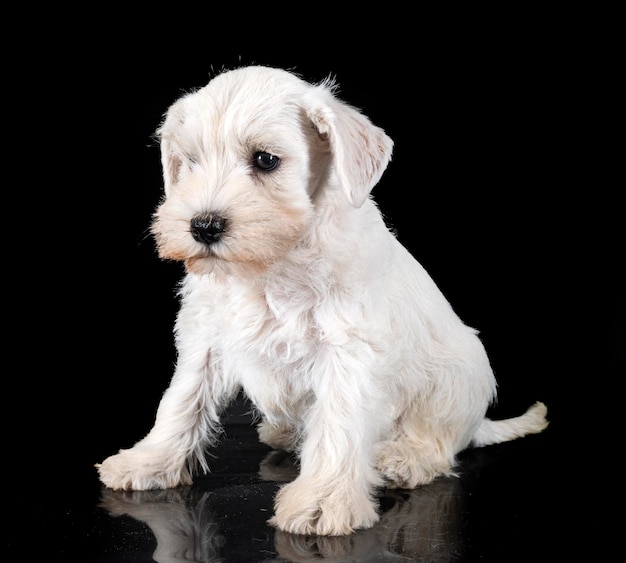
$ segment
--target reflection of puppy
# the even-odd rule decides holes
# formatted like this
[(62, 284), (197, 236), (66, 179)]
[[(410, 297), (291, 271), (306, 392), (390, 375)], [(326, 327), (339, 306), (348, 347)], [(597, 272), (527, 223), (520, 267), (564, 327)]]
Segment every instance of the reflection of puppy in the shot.
[[(444, 478), (414, 490), (387, 490), (380, 497), (383, 508), (380, 520), (373, 528), (347, 536), (328, 537), (295, 535), (277, 530), (274, 535), (274, 548), (280, 559), (297, 562), (318, 561), (322, 558), (326, 561), (395, 561), (398, 556), (403, 559), (431, 561), (447, 561), (462, 554), (463, 550), (460, 522), (463, 514), (462, 505), (461, 480), (450, 478)], [(147, 525), (153, 533), (157, 543), (153, 558), (162, 563), (178, 561), (222, 561), (246, 548), (227, 545), (225, 537), (237, 537), (239, 542), (248, 541), (233, 526), (241, 519), (232, 517), (237, 512), (223, 491), (211, 492), (187, 487), (162, 491), (115, 491), (103, 488), (100, 506), (114, 516), (127, 515)], [(272, 467), (278, 468), (278, 474), (271, 474), (272, 478), (280, 475), (284, 477), (296, 467), (288, 459), (277, 454), (266, 457), (264, 464), (270, 472)], [(221, 525), (214, 515), (221, 514)], [(260, 538), (256, 537), (253, 541), (258, 544)]]
[(265, 481), (288, 482), (292, 481), (297, 477), (299, 472), (297, 465), (291, 455), (281, 450), (271, 450), (262, 461), (259, 468), (259, 476)]
[(260, 439), (272, 446), (296, 452), (300, 458), (300, 476), (280, 489), (271, 523), (281, 530), (299, 534), (340, 535), (371, 526), (379, 519), (373, 493), (379, 485), (412, 488), (453, 472), (456, 454), (464, 448), (506, 441), (546, 428), (546, 407), (538, 402), (520, 417), (497, 422), (485, 418), (486, 410), (495, 397), (496, 383), (485, 352), (475, 330), (463, 324), (427, 273), (389, 231), (370, 194), (391, 159), (392, 140), (365, 116), (337, 98), (329, 81), (314, 86), (285, 71), (257, 66), (225, 72), (173, 104), (160, 128), (165, 195), (155, 214), (152, 228), (161, 258), (184, 261), (187, 273), (180, 289), (181, 307), (176, 324), (178, 358), (175, 375), (161, 402), (152, 431), (132, 448), (118, 452), (98, 466), (101, 481), (113, 489), (168, 488), (191, 482), (193, 471), (208, 470), (205, 449), (217, 439), (221, 412), (242, 388), (261, 414)]
[(201, 496), (195, 495), (187, 489), (181, 489), (162, 491), (143, 491), (125, 492), (103, 489), (100, 506), (115, 516), (128, 515), (148, 525), (155, 537), (157, 544), (153, 557), (156, 562), (191, 561), (217, 561), (224, 541), (208, 507), (209, 492), (204, 492)]
[(319, 561), (336, 562), (354, 561), (373, 562), (406, 560), (415, 561), (456, 561), (463, 553), (463, 534), (461, 530), (462, 506), (462, 496), (460, 481), (452, 478), (443, 478), (418, 489), (403, 491), (388, 491), (382, 496), (381, 505), (393, 505), (382, 512), (379, 522), (372, 528), (349, 536), (331, 537), (317, 537), (294, 535), (279, 531), (275, 534), (275, 544), (278, 554), (286, 560), (297, 562)]
[(426, 561), (451, 561), (460, 554), (463, 548), (463, 533), (461, 527), (461, 521), (463, 514), (463, 494), (460, 480), (452, 478), (440, 478), (424, 487), (408, 491), (395, 491), (395, 499), (393, 493), (389, 493), (385, 496), (394, 502), (393, 506), (382, 514), (380, 524), (375, 528), (380, 537), (380, 543), (387, 546), (388, 550), (403, 556)]

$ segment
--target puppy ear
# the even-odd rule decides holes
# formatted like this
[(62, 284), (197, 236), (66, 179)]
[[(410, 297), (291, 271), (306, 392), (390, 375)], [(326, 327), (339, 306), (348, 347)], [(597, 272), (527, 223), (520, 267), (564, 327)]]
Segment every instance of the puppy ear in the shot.
[(168, 195), (172, 186), (179, 180), (180, 173), (184, 160), (176, 142), (176, 132), (184, 121), (184, 117), (182, 109), (183, 98), (175, 103), (169, 108), (156, 132), (156, 136), (160, 144), (161, 160), (165, 195)]
[(182, 161), (179, 155), (175, 152), (173, 144), (166, 138), (161, 138), (160, 144), (161, 152), (161, 158), (165, 196), (169, 194), (171, 186), (175, 183), (178, 177)]
[(393, 146), (393, 142), (382, 129), (372, 124), (370, 120), (356, 109), (340, 100), (334, 95), (332, 82), (328, 80), (309, 91), (305, 103), (308, 116), (320, 134), (328, 139), (333, 156), (334, 165), (338, 178), (349, 201), (355, 207), (360, 207), (364, 202), (373, 188), (379, 181), (391, 158)]

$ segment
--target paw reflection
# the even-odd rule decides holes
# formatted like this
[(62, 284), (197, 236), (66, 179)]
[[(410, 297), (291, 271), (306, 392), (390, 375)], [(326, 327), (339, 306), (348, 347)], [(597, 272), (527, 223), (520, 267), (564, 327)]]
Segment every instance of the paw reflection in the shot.
[(205, 562), (218, 561), (220, 551), (224, 544), (216, 519), (211, 512), (209, 504), (210, 492), (193, 490), (188, 487), (182, 489), (177, 489), (146, 491), (114, 491), (110, 489), (102, 489), (100, 506), (114, 516), (127, 515), (145, 523), (151, 530), (158, 544), (152, 558), (158, 563)]

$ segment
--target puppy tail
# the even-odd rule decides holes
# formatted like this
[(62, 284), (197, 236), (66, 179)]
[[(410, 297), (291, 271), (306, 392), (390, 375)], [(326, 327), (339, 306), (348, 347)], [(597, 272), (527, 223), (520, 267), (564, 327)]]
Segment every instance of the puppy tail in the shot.
[(480, 447), (512, 440), (531, 434), (539, 433), (545, 429), (549, 423), (547, 419), (547, 408), (545, 404), (541, 402), (536, 402), (522, 415), (517, 417), (501, 420), (493, 420), (485, 418), (482, 422), (473, 438), (472, 443), (473, 447)]

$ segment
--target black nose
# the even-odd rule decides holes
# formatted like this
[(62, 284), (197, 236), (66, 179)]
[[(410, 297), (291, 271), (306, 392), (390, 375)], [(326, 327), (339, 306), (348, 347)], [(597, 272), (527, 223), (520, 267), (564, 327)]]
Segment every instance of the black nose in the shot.
[(217, 214), (207, 213), (193, 218), (190, 223), (190, 231), (193, 237), (196, 241), (205, 243), (209, 245), (218, 241), (221, 235), (225, 230), (225, 226), (226, 222), (225, 218)]

